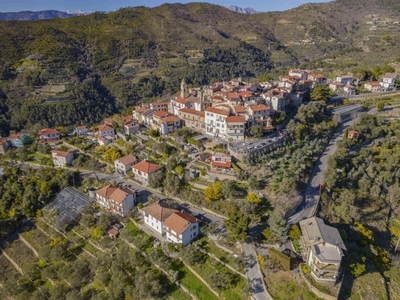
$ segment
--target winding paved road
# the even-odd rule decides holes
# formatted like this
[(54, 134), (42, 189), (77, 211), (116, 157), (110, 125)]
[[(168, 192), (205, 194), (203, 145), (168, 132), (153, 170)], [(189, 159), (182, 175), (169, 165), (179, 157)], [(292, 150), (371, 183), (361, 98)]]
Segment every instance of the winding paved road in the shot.
[(303, 201), (299, 206), (296, 213), (289, 218), (289, 224), (295, 224), (302, 220), (310, 217), (315, 214), (316, 209), (318, 204), (319, 194), (319, 189), (323, 182), (323, 175), (327, 168), (328, 164), (328, 157), (335, 153), (337, 147), (336, 143), (343, 137), (344, 130), (352, 124), (356, 119), (352, 119), (340, 125), (339, 127), (330, 141), (322, 155), (317, 162), (314, 168), (312, 173), (311, 178), (308, 183)]

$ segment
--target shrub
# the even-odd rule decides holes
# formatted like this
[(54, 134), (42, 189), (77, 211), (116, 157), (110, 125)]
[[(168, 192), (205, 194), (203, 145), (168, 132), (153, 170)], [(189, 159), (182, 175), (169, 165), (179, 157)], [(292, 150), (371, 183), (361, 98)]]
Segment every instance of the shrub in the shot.
[(272, 240), (270, 239), (274, 238), (275, 235), (273, 234), (269, 228), (267, 228), (263, 230), (262, 233), (262, 234), (266, 240)]
[(350, 272), (351, 272), (353, 276), (358, 277), (363, 274), (366, 270), (366, 268), (365, 263), (352, 263), (354, 264), (350, 264), (349, 269), (350, 267)]
[(288, 237), (292, 240), (299, 240), (301, 235), (301, 233), (300, 229), (298, 225), (293, 225), (289, 231), (288, 233)]
[(257, 258), (259, 263), (261, 267), (264, 267), (265, 263), (265, 258), (261, 255), (257, 255)]
[(275, 260), (281, 265), (283, 269), (288, 271), (290, 270), (291, 262), (291, 258), (280, 252), (280, 251), (273, 248), (269, 248), (268, 250), (268, 254), (270, 258)]
[(187, 140), (189, 144), (191, 144), (196, 147), (199, 148), (201, 148), (202, 144), (201, 146), (201, 142), (192, 138), (188, 138), (188, 140)]
[(304, 274), (307, 274), (311, 272), (311, 268), (307, 265), (306, 264), (302, 264), (302, 265), (301, 267)]

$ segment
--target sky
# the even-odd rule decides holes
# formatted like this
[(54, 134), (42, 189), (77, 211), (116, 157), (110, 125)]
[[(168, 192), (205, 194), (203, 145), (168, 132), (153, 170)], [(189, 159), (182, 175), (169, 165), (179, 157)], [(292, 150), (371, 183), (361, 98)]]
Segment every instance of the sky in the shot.
[[(174, 3), (178, 2), (180, 3), (197, 2), (195, 1), (184, 1), (148, 0), (0, 0), (0, 12), (13, 12), (26, 10), (35, 11), (46, 10), (51, 9), (63, 11), (69, 10), (76, 11), (80, 9), (84, 11), (105, 11), (105, 12), (117, 10), (117, 9), (130, 6), (146, 6), (151, 7), (158, 6), (164, 3)], [(198, 2), (208, 2), (225, 6), (233, 5), (238, 6), (243, 8), (250, 7), (260, 11), (280, 11), (296, 7), (309, 2), (328, 2), (328, 0), (249, 0), (245, 1), (235, 0), (198, 0)]]

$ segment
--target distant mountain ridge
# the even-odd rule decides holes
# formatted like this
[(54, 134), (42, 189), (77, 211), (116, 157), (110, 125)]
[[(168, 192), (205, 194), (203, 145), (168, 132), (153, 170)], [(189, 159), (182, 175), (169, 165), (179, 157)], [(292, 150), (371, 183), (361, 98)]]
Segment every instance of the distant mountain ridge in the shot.
[(31, 11), (9, 12), (0, 12), (0, 20), (7, 21), (18, 20), (22, 21), (51, 19), (60, 18), (70, 18), (70, 17), (86, 15), (90, 14), (92, 12), (84, 12), (80, 10), (76, 12), (71, 11), (67, 10), (66, 12), (55, 10), (44, 10), (42, 11)]
[(231, 5), (227, 7), (230, 10), (234, 12), (246, 14), (254, 14), (263, 13), (260, 11), (258, 11), (254, 9), (249, 7), (245, 8), (238, 7), (238, 6)]

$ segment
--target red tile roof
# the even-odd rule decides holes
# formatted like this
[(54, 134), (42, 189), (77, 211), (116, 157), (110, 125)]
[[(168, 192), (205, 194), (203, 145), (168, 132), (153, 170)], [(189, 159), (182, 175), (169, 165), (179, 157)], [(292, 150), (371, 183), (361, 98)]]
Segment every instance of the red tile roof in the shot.
[(312, 77), (316, 79), (320, 79), (325, 77), (321, 74), (316, 74), (312, 73), (308, 75), (308, 77)]
[(0, 137), (0, 145), (5, 144), (7, 141), (8, 143), (8, 138), (4, 137)]
[(249, 110), (250, 108), (253, 112), (266, 110), (270, 110), (268, 106), (267, 108), (267, 106), (263, 104), (258, 104), (260, 105), (255, 105), (249, 106)]
[(107, 125), (103, 124), (104, 125), (99, 125), (98, 128), (99, 131), (109, 131), (113, 130), (113, 128)]
[(146, 174), (150, 174), (154, 172), (163, 168), (164, 167), (158, 164), (146, 161), (143, 161), (139, 163), (132, 166), (133, 169), (136, 169)]
[(348, 130), (348, 134), (361, 134), (359, 132), (354, 130), (350, 130), (349, 132)]
[(172, 214), (176, 212), (178, 212), (179, 211), (171, 207), (162, 200), (160, 200), (147, 206), (142, 209), (145, 212), (157, 220), (163, 222)]
[(246, 113), (246, 108), (243, 106), (234, 106), (233, 108), (236, 113)]
[(231, 168), (231, 164), (232, 166), (231, 162), (220, 162), (212, 161), (211, 164), (211, 166), (220, 167), (227, 168)]
[(23, 138), (23, 135), (21, 134), (11, 134), (10, 137), (10, 139), (19, 139)]
[(178, 236), (185, 232), (186, 230), (191, 224), (198, 223), (198, 220), (194, 217), (193, 216), (183, 212), (174, 212), (165, 220), (164, 225), (165, 226), (169, 229), (175, 231)]
[(52, 150), (52, 153), (54, 153), (58, 156), (62, 157), (66, 157), (71, 153), (67, 151), (56, 150)]
[(109, 185), (95, 191), (97, 192), (94, 192), (107, 199), (111, 199), (114, 200), (119, 203), (122, 203), (130, 193), (129, 191), (124, 189), (118, 188), (112, 185)]
[(148, 108), (143, 107), (139, 106), (136, 106), (135, 109), (136, 112), (141, 113), (145, 112), (146, 111), (150, 109)]
[(187, 108), (183, 108), (178, 111), (180, 112), (194, 115), (204, 118), (205, 114), (205, 112), (203, 111), (198, 111), (194, 109)]
[(228, 116), (229, 116), (230, 113), (229, 112), (225, 110), (219, 109), (213, 107), (209, 107), (205, 109), (206, 112), (210, 112), (221, 115)]
[(46, 134), (55, 134), (53, 133), (59, 134), (59, 131), (55, 129), (45, 128), (39, 131), (39, 135)]
[(160, 118), (163, 118), (170, 115), (168, 112), (162, 111), (158, 111), (154, 112), (154, 115)]
[(181, 120), (177, 117), (175, 116), (168, 116), (160, 119), (162, 120), (160, 121), (167, 123), (179, 121)]
[(169, 102), (167, 101), (163, 101), (165, 102), (154, 102), (150, 104), (153, 106), (168, 106), (169, 104)]
[(380, 82), (374, 81), (376, 82), (371, 82), (365, 83), (365, 85), (376, 86), (380, 86)]
[(175, 102), (182, 104), (188, 104), (186, 103), (190, 102), (190, 100), (182, 98), (183, 97), (177, 97), (175, 100)]
[(122, 163), (124, 165), (126, 165), (136, 162), (136, 158), (131, 154), (124, 156), (116, 160)]
[(226, 123), (244, 123), (246, 121), (244, 117), (242, 116), (229, 116), (225, 119)]
[(339, 86), (343, 86), (346, 85), (340, 82), (332, 82), (329, 84)]
[(240, 92), (239, 95), (241, 98), (249, 98), (253, 96), (253, 93), (249, 91), (242, 91), (244, 92)]

